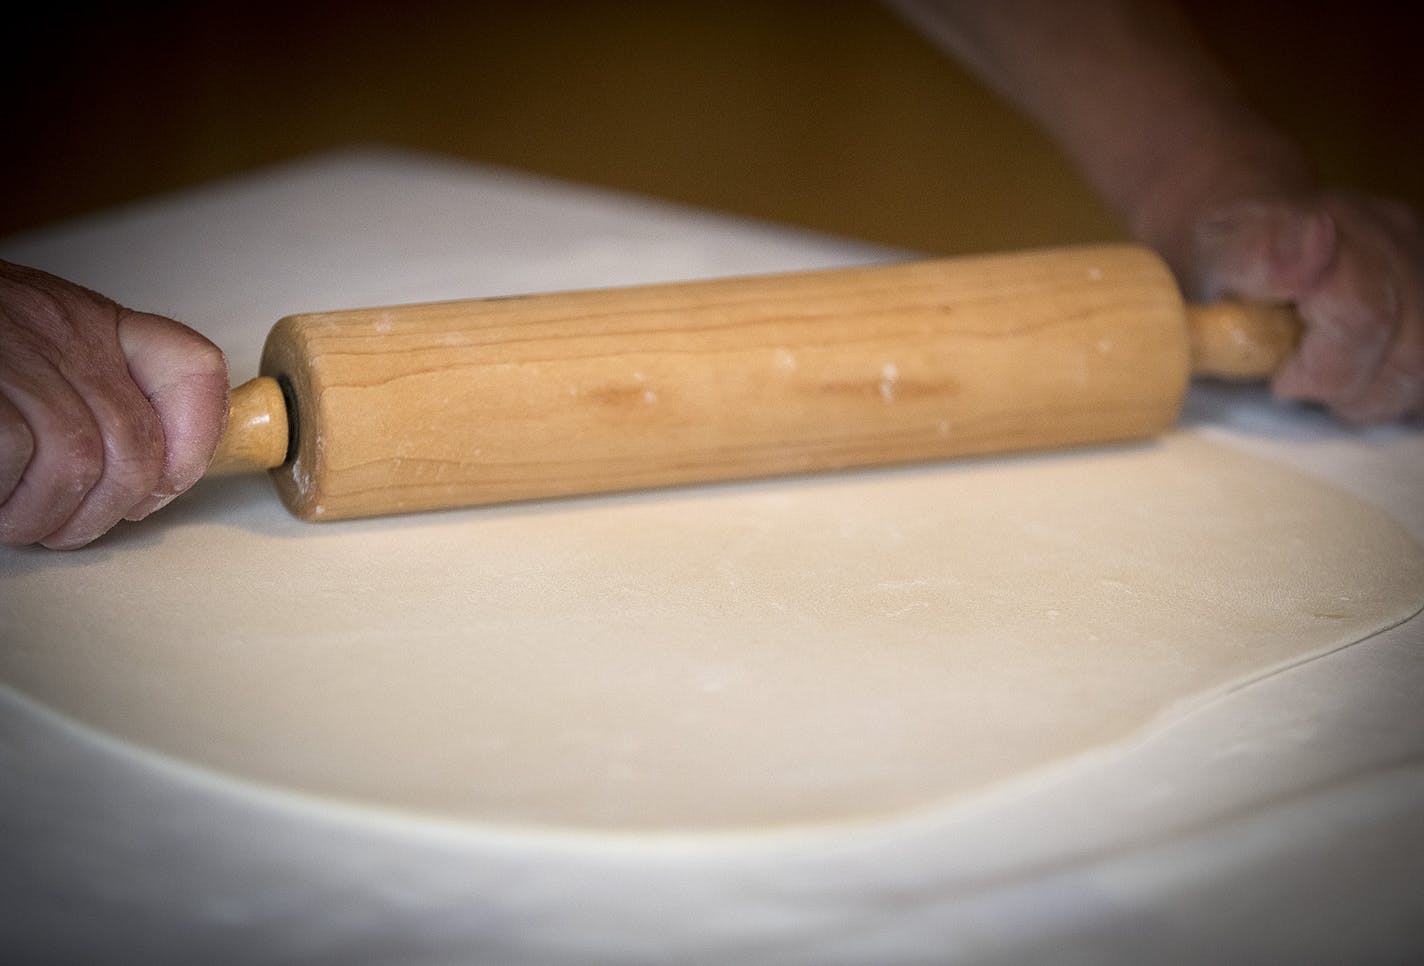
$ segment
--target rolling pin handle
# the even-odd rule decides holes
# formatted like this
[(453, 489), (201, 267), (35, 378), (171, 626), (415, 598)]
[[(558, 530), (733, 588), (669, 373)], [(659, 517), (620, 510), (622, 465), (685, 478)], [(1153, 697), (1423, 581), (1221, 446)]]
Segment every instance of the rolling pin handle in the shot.
[(1270, 378), (1293, 353), (1300, 340), (1302, 324), (1291, 305), (1225, 300), (1216, 303), (1187, 306), (1187, 315), (1192, 371), (1194, 375), (1234, 381), (1252, 381)]
[(262, 376), (232, 388), (227, 425), (206, 475), (213, 476), (252, 472), (279, 467), (287, 461), (290, 445), (290, 432), (288, 407), (281, 385), (276, 379)]

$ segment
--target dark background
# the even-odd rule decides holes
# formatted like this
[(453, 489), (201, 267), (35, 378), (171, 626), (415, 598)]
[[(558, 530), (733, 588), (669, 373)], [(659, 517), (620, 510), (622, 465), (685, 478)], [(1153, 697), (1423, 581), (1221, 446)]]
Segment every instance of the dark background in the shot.
[[(868, 1), (730, 0), (715, 3), (555, 2), (316, 2), (69, 4), (10, 21), (3, 65), (9, 145), (3, 153), (3, 234), (339, 145), (385, 143), (430, 150), (932, 252), (985, 250), (1115, 237), (1113, 220), (1043, 138), (877, 4)], [(1424, 36), (1405, 4), (1195, 0), (1188, 6), (1208, 41), (1237, 74), (1251, 100), (1301, 140), (1332, 179), (1424, 204)]]

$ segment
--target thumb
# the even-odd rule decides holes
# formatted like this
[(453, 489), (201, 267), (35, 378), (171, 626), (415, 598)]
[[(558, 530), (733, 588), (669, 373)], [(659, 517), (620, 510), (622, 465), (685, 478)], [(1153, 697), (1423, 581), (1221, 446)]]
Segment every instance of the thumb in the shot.
[(119, 320), (118, 341), (133, 379), (157, 414), (165, 437), (165, 460), (162, 475), (152, 495), (129, 511), (128, 519), (139, 520), (163, 506), (197, 482), (208, 466), (225, 426), (228, 403), (228, 371), (225, 356), (211, 341), (181, 323), (153, 314), (125, 311)]
[(1325, 210), (1292, 204), (1254, 202), (1228, 207), (1204, 220), (1195, 231), (1196, 296), (1209, 300), (1228, 295), (1289, 302), (1302, 296), (1322, 279), (1334, 258), (1338, 245), (1338, 232), (1333, 218)]

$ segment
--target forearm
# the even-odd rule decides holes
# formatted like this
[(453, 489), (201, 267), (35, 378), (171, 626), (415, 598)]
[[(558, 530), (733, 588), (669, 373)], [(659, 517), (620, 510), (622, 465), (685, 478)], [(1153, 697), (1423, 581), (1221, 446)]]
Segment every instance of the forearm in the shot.
[(1021, 109), (1053, 137), (1137, 238), (1160, 249), (1180, 269), (1188, 263), (1190, 239), (1182, 236), (1195, 215), (1243, 197), (1284, 196), (1306, 191), (1312, 182), (1306, 162), (1292, 143), (1248, 108), (1231, 82), (1195, 37), (1179, 10), (1165, 2), (1114, 0), (893, 0), (892, 5), (931, 39)]

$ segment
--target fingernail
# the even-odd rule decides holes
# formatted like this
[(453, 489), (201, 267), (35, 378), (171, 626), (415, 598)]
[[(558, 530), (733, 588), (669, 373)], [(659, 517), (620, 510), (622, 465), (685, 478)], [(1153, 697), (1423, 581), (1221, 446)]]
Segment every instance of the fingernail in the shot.
[(152, 494), (151, 496), (138, 504), (124, 518), (131, 522), (138, 522), (172, 502), (178, 494)]

